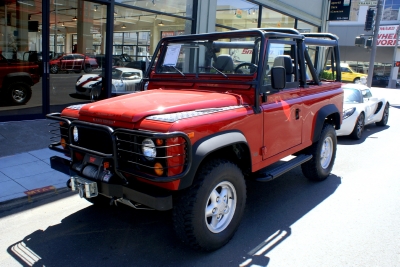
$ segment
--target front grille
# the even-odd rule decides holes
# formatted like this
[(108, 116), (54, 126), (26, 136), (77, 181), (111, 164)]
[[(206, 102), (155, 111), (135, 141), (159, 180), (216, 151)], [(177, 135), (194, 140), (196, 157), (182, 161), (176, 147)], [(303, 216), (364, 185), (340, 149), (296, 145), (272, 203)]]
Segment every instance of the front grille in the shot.
[(86, 92), (87, 89), (81, 86), (76, 86), (76, 91), (82, 92)]
[(78, 130), (78, 141), (75, 141), (72, 134), (71, 143), (74, 145), (87, 149), (100, 152), (106, 154), (113, 154), (113, 148), (111, 135), (108, 133), (99, 129), (94, 128), (90, 128), (79, 126), (77, 126)]
[[(186, 135), (181, 133), (163, 134), (157, 134), (135, 131), (123, 131), (116, 130), (115, 135), (118, 166), (119, 171), (149, 178), (164, 177), (171, 177), (183, 173), (188, 168), (190, 145)], [(144, 155), (142, 151), (142, 143), (146, 138), (150, 138), (155, 144), (156, 156), (153, 158), (149, 158)], [(156, 175), (156, 169), (162, 169), (162, 175)], [(171, 140), (179, 138), (180, 142), (172, 144)]]
[[(121, 176), (132, 175), (152, 180), (159, 180), (160, 178), (177, 179), (185, 175), (189, 171), (191, 160), (191, 144), (187, 135), (181, 132), (165, 133), (157, 133), (153, 132), (123, 129), (113, 129), (108, 126), (75, 120), (71, 121), (61, 118), (59, 114), (46, 117), (59, 121), (60, 125), (59, 133), (57, 138), (63, 137), (67, 142), (66, 147), (66, 151), (71, 151), (74, 156), (73, 161), (78, 160), (75, 156), (79, 154), (81, 159), (85, 154), (96, 158), (111, 160), (114, 169), (117, 174)], [(156, 155), (144, 155), (142, 149), (142, 142), (146, 139), (151, 139), (154, 144)], [(78, 136), (74, 136), (74, 128), (77, 128)]]
[(125, 90), (128, 91), (139, 91), (140, 89), (140, 83), (126, 83), (125, 86)]
[[(79, 149), (81, 148), (92, 151), (100, 152), (100, 153), (112, 155), (114, 153), (113, 148), (112, 134), (113, 130), (111, 127), (86, 122), (74, 121), (69, 128), (70, 143), (76, 148)], [(77, 140), (75, 140), (74, 131), (75, 126), (78, 130)]]

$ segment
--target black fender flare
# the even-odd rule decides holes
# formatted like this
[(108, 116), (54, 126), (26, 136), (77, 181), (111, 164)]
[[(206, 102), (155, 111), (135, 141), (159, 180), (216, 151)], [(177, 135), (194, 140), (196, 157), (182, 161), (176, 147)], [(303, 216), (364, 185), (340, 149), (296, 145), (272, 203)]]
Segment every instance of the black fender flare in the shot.
[(340, 113), (337, 107), (333, 104), (329, 104), (321, 108), (318, 112), (316, 117), (314, 131), (313, 136), (313, 140), (312, 138), (313, 143), (318, 141), (320, 137), (320, 134), (322, 130), (324, 124), (327, 117), (333, 114), (334, 116), (334, 120), (333, 122), (336, 130), (340, 129)]
[(243, 143), (247, 145), (247, 140), (245, 136), (239, 131), (228, 131), (226, 132), (219, 132), (215, 134), (205, 137), (199, 140), (193, 145), (192, 150), (192, 162), (191, 167), (187, 175), (182, 179), (180, 184), (179, 189), (182, 189), (190, 186), (193, 182), (195, 176), (200, 165), (209, 154), (222, 148), (235, 144), (239, 143)]
[(4, 78), (2, 88), (4, 88), (13, 81), (20, 81), (25, 82), (30, 86), (34, 85), (31, 77), (29, 73), (25, 72), (14, 72), (7, 74)]

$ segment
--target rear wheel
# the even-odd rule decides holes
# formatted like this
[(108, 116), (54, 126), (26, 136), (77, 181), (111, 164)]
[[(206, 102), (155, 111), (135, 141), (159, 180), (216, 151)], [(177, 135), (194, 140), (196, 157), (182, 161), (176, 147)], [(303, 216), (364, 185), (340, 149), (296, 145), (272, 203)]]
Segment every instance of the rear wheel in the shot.
[(58, 66), (54, 64), (55, 65), (51, 65), (50, 68), (50, 73), (55, 74), (57, 74), (59, 70)]
[(360, 83), (360, 78), (355, 78), (354, 81), (355, 85), (356, 84)]
[(240, 169), (234, 164), (226, 160), (218, 159), (209, 162), (203, 165), (196, 177), (193, 185), (178, 196), (175, 200), (174, 208), (173, 212), (174, 226), (176, 232), (183, 242), (195, 249), (208, 251), (218, 249), (227, 243), (233, 236), (239, 225), (244, 210), (246, 195), (246, 187), (243, 175)]
[(356, 123), (352, 132), (350, 135), (352, 138), (357, 140), (361, 139), (364, 128), (365, 119), (364, 113), (361, 113), (357, 119)]
[(6, 90), (8, 94), (8, 97), (12, 104), (21, 105), (25, 104), (31, 99), (32, 93), (31, 87), (26, 83), (24, 82), (14, 82), (9, 85), (7, 90)]
[(390, 104), (386, 103), (382, 116), (382, 119), (378, 122), (376, 122), (376, 125), (379, 126), (386, 126), (388, 121), (389, 113), (389, 105)]
[(335, 159), (337, 146), (337, 142), (336, 133), (334, 127), (330, 124), (325, 124), (321, 132), (320, 139), (309, 148), (309, 152), (313, 157), (312, 159), (302, 164), (301, 166), (303, 174), (310, 180), (319, 181), (325, 180), (329, 175), (333, 167)]
[(91, 65), (89, 64), (87, 65), (85, 65), (84, 68), (84, 72), (87, 73), (91, 73), (92, 71), (93, 70)]

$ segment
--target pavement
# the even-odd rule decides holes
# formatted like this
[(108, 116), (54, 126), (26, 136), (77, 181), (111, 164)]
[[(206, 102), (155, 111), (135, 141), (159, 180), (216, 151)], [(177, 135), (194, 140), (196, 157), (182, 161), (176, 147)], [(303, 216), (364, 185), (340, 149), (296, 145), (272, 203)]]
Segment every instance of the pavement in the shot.
[[(70, 191), (66, 186), (69, 176), (54, 170), (50, 166), (50, 157), (55, 155), (62, 156), (64, 155), (48, 148), (50, 141), (50, 136), (48, 124), (50, 120), (42, 119), (37, 120), (6, 122), (0, 122), (0, 211), (13, 206), (38, 200), (49, 195)], [(371, 88), (374, 97), (382, 96), (386, 97), (393, 108), (400, 108), (400, 89)]]
[(55, 155), (62, 156), (64, 155), (49, 149), (50, 139), (49, 127), (48, 126), (49, 121), (45, 119), (36, 120), (7, 122), (0, 122), (0, 211), (8, 207), (14, 206), (18, 204), (28, 203), (39, 199), (49, 195), (67, 191), (66, 182), (69, 178), (69, 176), (54, 170), (50, 166), (50, 157)]

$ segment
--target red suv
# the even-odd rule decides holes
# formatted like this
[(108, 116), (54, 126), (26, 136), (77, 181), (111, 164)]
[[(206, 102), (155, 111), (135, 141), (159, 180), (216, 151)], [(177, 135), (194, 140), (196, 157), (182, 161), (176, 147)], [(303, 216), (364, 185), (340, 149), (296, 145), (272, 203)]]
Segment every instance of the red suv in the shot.
[(94, 69), (98, 68), (98, 64), (95, 58), (91, 58), (82, 54), (75, 53), (73, 54), (65, 54), (57, 58), (50, 61), (50, 73), (55, 74), (61, 71), (73, 71), (76, 73), (80, 73), (83, 69), (85, 73), (90, 73)]

